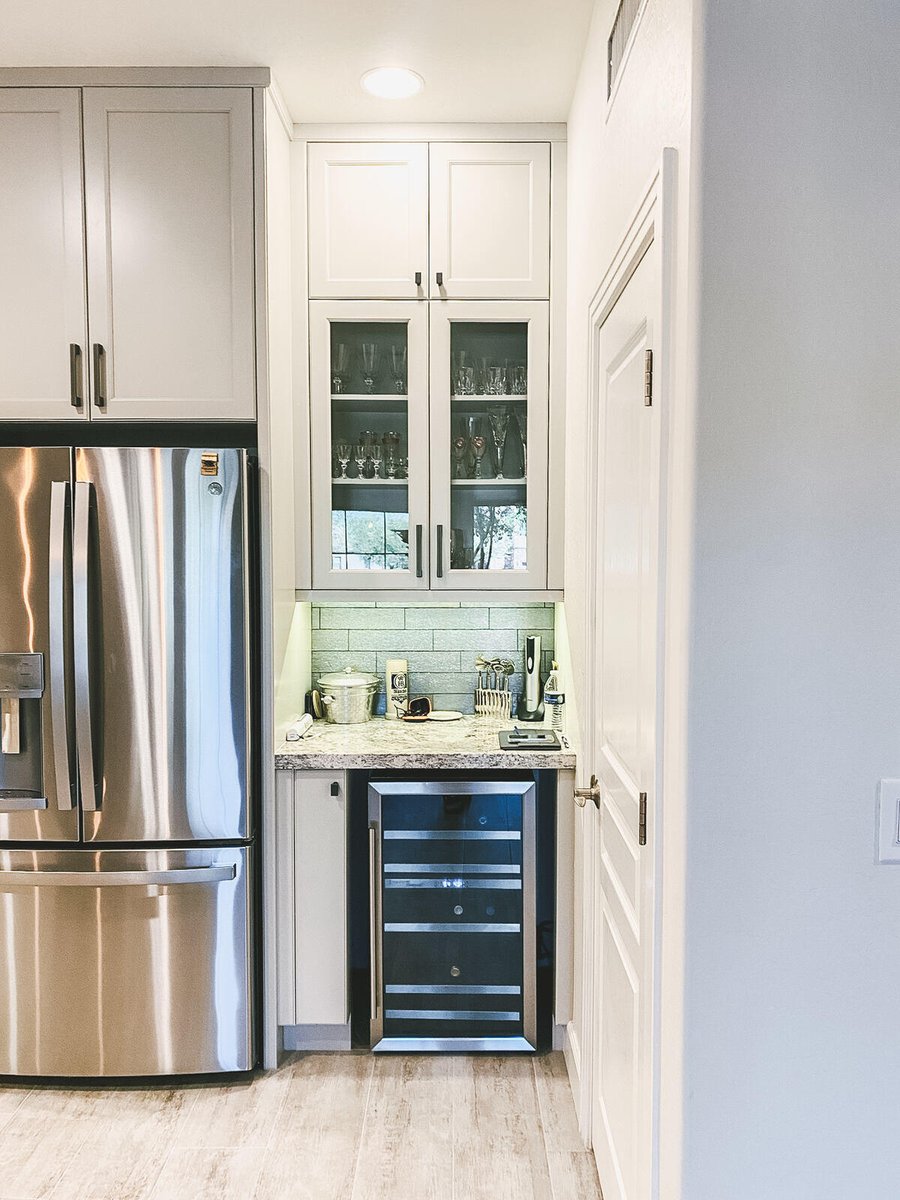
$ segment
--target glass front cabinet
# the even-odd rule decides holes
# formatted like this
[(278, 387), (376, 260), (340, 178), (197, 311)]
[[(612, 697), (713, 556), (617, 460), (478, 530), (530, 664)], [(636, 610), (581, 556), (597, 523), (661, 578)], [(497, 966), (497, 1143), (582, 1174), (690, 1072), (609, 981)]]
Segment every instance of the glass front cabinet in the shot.
[(313, 587), (318, 590), (542, 590), (547, 588), (548, 354), (548, 303), (517, 301), (315, 301), (310, 304), (311, 454), (313, 529)]

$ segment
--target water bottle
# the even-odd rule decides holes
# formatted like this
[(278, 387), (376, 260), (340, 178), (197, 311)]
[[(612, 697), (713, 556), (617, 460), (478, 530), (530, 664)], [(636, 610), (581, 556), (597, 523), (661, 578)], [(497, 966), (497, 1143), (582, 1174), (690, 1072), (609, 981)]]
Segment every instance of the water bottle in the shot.
[(550, 727), (559, 734), (563, 728), (563, 716), (565, 697), (561, 687), (558, 665), (554, 660), (551, 671), (544, 686), (544, 700), (545, 710), (550, 712)]

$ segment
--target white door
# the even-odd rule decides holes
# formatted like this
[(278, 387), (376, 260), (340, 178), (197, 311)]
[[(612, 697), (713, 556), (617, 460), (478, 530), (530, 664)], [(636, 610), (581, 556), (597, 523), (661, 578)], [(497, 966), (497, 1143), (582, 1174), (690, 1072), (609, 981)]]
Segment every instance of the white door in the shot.
[(423, 143), (310, 143), (308, 157), (309, 296), (313, 298), (354, 299), (423, 299), (428, 265), (428, 146)]
[(92, 416), (115, 419), (253, 419), (255, 415), (255, 344), (252, 98), (251, 89), (131, 88), (89, 88), (84, 90), (84, 140), (90, 316)]
[(317, 589), (425, 590), (428, 586), (428, 434), (427, 303), (411, 301), (314, 301), (310, 303), (310, 375), (313, 586)]
[(441, 299), (545, 299), (549, 298), (550, 232), (550, 148), (548, 143), (433, 143), (430, 148), (430, 243), (431, 255), (430, 296)]
[(548, 374), (549, 308), (547, 302), (431, 302), (430, 377), (432, 589), (468, 589), (541, 590), (547, 587), (549, 378)]
[[(602, 790), (599, 811), (590, 808), (594, 898), (591, 1134), (605, 1200), (649, 1200), (651, 1195), (652, 1117), (654, 898), (653, 812), (657, 785), (659, 628), (660, 413), (658, 403), (645, 404), (645, 372), (660, 308), (659, 244), (652, 241), (597, 329), (594, 387), (599, 433), (597, 500), (599, 545), (596, 563), (595, 661), (598, 704), (595, 711), (593, 757)], [(645, 845), (640, 818), (649, 809)]]
[(57, 88), (0, 89), (0, 409), (0, 420), (48, 420), (86, 417), (84, 360), (87, 338), (81, 147), (81, 98), (79, 89)]

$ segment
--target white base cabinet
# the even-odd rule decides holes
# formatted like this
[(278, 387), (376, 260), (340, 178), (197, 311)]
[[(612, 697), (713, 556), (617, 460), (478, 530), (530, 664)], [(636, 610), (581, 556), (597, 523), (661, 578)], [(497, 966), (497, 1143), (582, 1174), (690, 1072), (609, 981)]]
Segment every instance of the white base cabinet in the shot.
[(345, 772), (311, 771), (278, 771), (276, 775), (277, 977), (277, 1023), (284, 1027), (306, 1027), (284, 1035), (288, 1048), (343, 1048), (330, 1042), (349, 1036), (349, 1000), (347, 911), (347, 841), (348, 803)]

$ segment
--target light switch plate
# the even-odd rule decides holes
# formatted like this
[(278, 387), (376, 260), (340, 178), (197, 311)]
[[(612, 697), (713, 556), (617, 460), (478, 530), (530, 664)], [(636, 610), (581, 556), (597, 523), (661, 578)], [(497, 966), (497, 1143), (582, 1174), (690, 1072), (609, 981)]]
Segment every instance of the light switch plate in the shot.
[(900, 863), (900, 779), (885, 779), (880, 781), (878, 792), (876, 863)]

